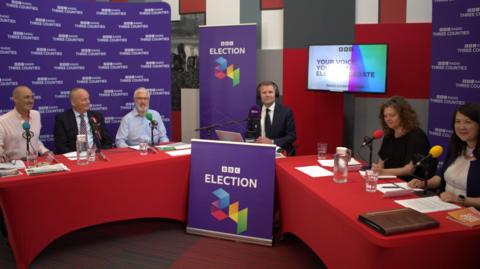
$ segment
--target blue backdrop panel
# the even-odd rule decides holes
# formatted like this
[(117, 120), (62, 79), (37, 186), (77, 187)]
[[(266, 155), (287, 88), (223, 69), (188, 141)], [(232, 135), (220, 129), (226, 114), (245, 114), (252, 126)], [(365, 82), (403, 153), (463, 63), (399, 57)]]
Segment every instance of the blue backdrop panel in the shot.
[(431, 145), (439, 144), (446, 148), (452, 132), (452, 114), (455, 109), (466, 102), (480, 102), (480, 72), (478, 63), (480, 62), (480, 27), (480, 7), (478, 1), (473, 0), (451, 2), (441, 1), (433, 1), (432, 46), (431, 83), (429, 109), (429, 137)]
[(28, 85), (35, 94), (35, 109), (41, 112), (43, 125), (41, 139), (53, 151), (53, 127), (55, 114), (62, 112), (70, 107), (68, 96), (69, 90), (75, 87), (82, 87), (90, 91), (91, 109), (104, 113), (111, 137), (115, 136), (121, 118), (133, 108), (133, 91), (141, 85), (151, 91), (151, 108), (158, 110), (164, 119), (168, 134), (171, 138), (170, 57), (170, 6), (165, 3), (130, 4), (126, 3), (100, 3), (80, 1), (24, 1), (0, 0), (0, 85), (0, 114), (13, 108), (10, 98), (13, 88), (18, 85)]

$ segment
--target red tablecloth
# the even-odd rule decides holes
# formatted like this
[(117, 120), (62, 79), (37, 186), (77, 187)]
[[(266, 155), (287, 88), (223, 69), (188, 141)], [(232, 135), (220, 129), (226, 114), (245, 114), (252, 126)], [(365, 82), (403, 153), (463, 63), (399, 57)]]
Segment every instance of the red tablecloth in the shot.
[(349, 173), (349, 183), (339, 184), (332, 182), (332, 177), (312, 178), (299, 171), (294, 167), (313, 165), (319, 165), (314, 156), (303, 156), (277, 160), (276, 174), (279, 197), (282, 232), (295, 234), (307, 244), (324, 262), (329, 269), (346, 268), (480, 268), (475, 261), (480, 240), (480, 228), (470, 228), (446, 219), (446, 211), (428, 214), (440, 222), (440, 228), (411, 232), (389, 236), (383, 236), (356, 220), (360, 214), (364, 212), (397, 208), (402, 208), (393, 200), (407, 198), (412, 198), (416, 196), (389, 198), (382, 198), (382, 193), (366, 193), (364, 179), (356, 172)]
[(34, 176), (20, 176), (0, 179), (0, 201), (8, 228), (10, 242), (18, 268), (26, 268), (39, 253), (44, 248), (54, 240), (61, 236), (84, 227), (121, 220), (140, 218), (159, 217), (185, 221), (186, 217), (189, 167), (190, 156), (171, 157), (163, 152), (141, 156), (135, 151), (127, 149), (104, 151), (110, 162), (99, 161), (85, 166), (79, 166), (63, 157), (58, 158), (72, 170), (68, 172)]

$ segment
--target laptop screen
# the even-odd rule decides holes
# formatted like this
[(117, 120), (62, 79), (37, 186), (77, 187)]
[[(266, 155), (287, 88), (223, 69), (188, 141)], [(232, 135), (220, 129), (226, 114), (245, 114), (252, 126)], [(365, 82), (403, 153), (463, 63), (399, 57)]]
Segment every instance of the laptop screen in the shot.
[(233, 132), (220, 130), (215, 130), (216, 134), (217, 134), (218, 140), (224, 141), (239, 142), (244, 142), (244, 140), (241, 134), (237, 132)]

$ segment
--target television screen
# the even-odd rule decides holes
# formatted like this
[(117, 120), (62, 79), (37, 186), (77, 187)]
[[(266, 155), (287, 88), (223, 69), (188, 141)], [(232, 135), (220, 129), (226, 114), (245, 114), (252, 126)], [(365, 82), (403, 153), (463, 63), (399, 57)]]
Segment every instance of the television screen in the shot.
[(357, 44), (353, 45), (313, 45), (309, 46), (308, 72), (308, 89), (313, 90), (319, 90), (345, 92), (368, 93), (385, 93), (386, 89), (387, 44)]

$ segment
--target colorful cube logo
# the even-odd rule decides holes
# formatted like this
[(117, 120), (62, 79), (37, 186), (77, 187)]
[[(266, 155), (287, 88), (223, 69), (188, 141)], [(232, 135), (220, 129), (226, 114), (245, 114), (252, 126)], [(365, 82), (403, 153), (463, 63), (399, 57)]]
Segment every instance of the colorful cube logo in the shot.
[[(213, 196), (214, 195), (219, 199), (214, 201), (211, 204), (211, 215), (219, 221), (223, 221), (229, 218), (237, 224), (237, 229), (236, 233), (239, 234), (247, 230), (248, 208), (245, 208), (239, 211), (239, 201), (230, 204), (230, 194), (222, 188), (219, 188), (212, 192)], [(228, 206), (228, 214), (224, 211)]]
[(240, 82), (240, 68), (234, 69), (234, 64), (228, 65), (228, 60), (222, 57), (220, 57), (216, 59), (217, 64), (215, 68), (215, 76), (219, 79), (224, 79), (225, 77), (229, 77), (232, 81), (232, 85), (233, 87), (237, 86)]

